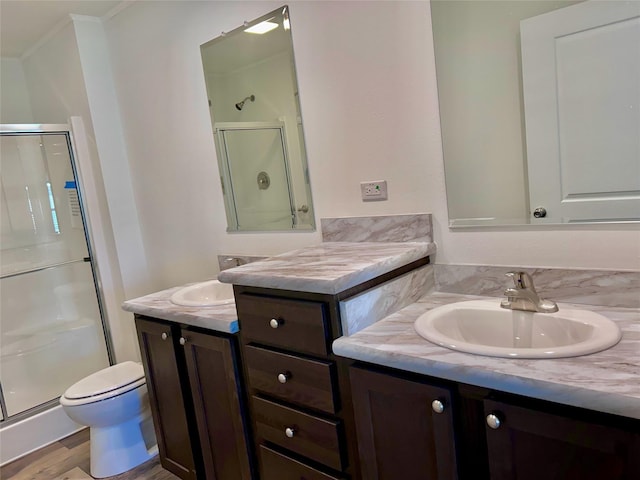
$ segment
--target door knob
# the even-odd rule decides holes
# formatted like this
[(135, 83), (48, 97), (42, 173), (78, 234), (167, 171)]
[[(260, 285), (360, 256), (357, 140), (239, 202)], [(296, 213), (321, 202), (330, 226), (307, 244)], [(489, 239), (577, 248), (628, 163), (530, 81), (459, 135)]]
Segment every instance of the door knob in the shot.
[(169, 335), (165, 332), (164, 331), (161, 335), (161, 339), (163, 340), (167, 340), (168, 336)]
[(533, 216), (536, 218), (542, 218), (546, 217), (547, 213), (546, 209), (543, 207), (537, 207), (533, 212)]

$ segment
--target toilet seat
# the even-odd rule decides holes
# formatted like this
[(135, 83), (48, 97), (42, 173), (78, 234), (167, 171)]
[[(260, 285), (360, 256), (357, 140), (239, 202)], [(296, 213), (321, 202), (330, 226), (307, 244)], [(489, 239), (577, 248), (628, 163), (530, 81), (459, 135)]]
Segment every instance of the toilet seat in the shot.
[(140, 363), (129, 361), (108, 367), (92, 374), (76, 383), (67, 389), (60, 399), (61, 404), (69, 406), (86, 404), (100, 401), (120, 395), (137, 388), (145, 384), (144, 371)]

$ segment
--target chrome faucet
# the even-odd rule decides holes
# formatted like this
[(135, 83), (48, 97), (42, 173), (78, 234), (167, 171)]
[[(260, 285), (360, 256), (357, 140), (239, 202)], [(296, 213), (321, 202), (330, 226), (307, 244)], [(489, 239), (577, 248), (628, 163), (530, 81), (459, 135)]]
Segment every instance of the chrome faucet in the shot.
[(505, 274), (512, 279), (514, 283), (514, 288), (507, 288), (504, 293), (507, 298), (501, 302), (501, 307), (509, 309), (545, 313), (552, 313), (558, 311), (558, 307), (556, 303), (550, 300), (542, 299), (538, 295), (530, 275), (525, 272), (515, 271)]
[(236, 267), (239, 266), (246, 264), (248, 262), (244, 259), (239, 257), (228, 257), (224, 259), (224, 263), (231, 264)]

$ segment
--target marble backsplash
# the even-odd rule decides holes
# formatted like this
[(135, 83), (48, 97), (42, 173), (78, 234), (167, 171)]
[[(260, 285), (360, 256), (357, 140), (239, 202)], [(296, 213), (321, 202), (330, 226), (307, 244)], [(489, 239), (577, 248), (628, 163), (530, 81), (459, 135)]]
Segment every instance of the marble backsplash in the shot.
[(540, 296), (558, 302), (617, 307), (640, 308), (640, 272), (633, 272), (539, 268), (451, 265), (435, 265), (436, 291), (448, 293), (502, 297), (505, 289), (512, 286), (511, 280), (505, 276), (508, 271), (525, 271), (532, 276), (537, 291)]
[(427, 293), (433, 291), (435, 283), (433, 265), (426, 265), (387, 282), (340, 302), (340, 307), (343, 335), (351, 335), (373, 324), (391, 314), (415, 302)]
[(325, 218), (321, 219), (321, 227), (323, 242), (433, 242), (432, 214), (403, 214), (396, 215), (357, 217)]

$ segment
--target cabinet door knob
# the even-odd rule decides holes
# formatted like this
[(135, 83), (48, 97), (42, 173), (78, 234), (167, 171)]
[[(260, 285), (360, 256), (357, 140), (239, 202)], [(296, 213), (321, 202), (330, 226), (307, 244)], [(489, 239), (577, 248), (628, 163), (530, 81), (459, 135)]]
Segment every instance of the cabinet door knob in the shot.
[(287, 427), (286, 429), (285, 427), (285, 435), (289, 438), (293, 438), (295, 434), (295, 428), (291, 427)]
[(169, 335), (165, 332), (164, 331), (161, 335), (162, 340), (167, 340), (168, 336)]
[(291, 377), (291, 373), (289, 372), (286, 372), (278, 374), (277, 378), (280, 383), (285, 384)]
[(445, 408), (444, 404), (441, 400), (437, 399), (433, 401), (431, 405), (434, 412), (439, 414), (444, 412)]
[(491, 428), (494, 429), (498, 429), (501, 425), (501, 421), (497, 414), (492, 413), (492, 414), (487, 415), (486, 420), (487, 425)]
[(184, 346), (187, 343), (187, 339), (183, 337), (180, 337), (179, 341), (180, 345)]
[(269, 324), (271, 328), (276, 329), (281, 325), (281, 323), (278, 319), (274, 318), (272, 318), (269, 323)]

